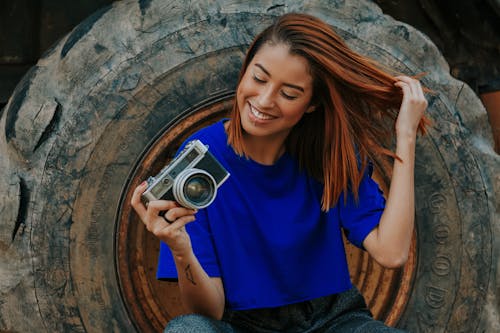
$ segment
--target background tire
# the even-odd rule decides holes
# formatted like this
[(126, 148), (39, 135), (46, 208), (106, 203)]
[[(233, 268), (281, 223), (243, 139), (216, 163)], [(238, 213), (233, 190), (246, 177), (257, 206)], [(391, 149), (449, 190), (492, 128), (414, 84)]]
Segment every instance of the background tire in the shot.
[(0, 249), (2, 276), (0, 287), (0, 329), (14, 331), (159, 331), (171, 317), (183, 311), (173, 284), (157, 282), (154, 278), (157, 243), (139, 224), (128, 203), (132, 188), (163, 165), (178, 145), (189, 133), (224, 116), (230, 105), (242, 59), (248, 43), (279, 14), (294, 11), (308, 12), (329, 22), (354, 49), (406, 74), (429, 73), (422, 82), (437, 93), (429, 99), (429, 115), (435, 124), (427, 137), (418, 138), (416, 180), (417, 230), (412, 258), (404, 270), (383, 271), (361, 253), (350, 251), (351, 273), (380, 318), (414, 332), (483, 332), (498, 329), (499, 259), (499, 220), (499, 158), (492, 150), (492, 140), (485, 112), (479, 100), (465, 84), (450, 77), (446, 63), (429, 40), (413, 28), (383, 15), (377, 6), (367, 1), (294, 1), (249, 3), (242, 1), (169, 2), (151, 1), (120, 1), (95, 13), (54, 46), (22, 80), (2, 113), (0, 145), (0, 213)]

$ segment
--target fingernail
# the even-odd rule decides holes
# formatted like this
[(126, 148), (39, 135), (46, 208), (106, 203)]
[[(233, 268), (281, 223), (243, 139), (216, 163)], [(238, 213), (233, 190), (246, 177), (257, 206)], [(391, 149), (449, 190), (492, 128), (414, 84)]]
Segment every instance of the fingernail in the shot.
[(140, 185), (142, 187), (146, 185), (147, 183), (147, 181), (143, 181)]

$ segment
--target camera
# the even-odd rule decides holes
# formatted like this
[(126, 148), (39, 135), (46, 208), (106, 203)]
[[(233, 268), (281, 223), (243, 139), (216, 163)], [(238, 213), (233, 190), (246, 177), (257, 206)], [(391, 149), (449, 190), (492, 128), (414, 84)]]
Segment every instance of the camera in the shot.
[(184, 149), (166, 166), (154, 177), (149, 177), (147, 181), (148, 185), (146, 190), (142, 195), (142, 200), (145, 204), (151, 200), (174, 200), (186, 208), (197, 209), (205, 208), (212, 203), (216, 196), (218, 189), (230, 175), (227, 171), (208, 150), (208, 147), (198, 140), (194, 140), (187, 143)]

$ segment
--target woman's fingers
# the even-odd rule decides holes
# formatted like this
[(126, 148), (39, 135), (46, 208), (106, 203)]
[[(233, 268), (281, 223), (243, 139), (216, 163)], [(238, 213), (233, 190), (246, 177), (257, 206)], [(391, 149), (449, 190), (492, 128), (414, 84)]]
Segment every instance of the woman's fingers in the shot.
[(416, 81), (418, 82), (419, 81), (408, 76), (402, 75), (401, 76), (397, 76), (395, 77), (398, 81), (402, 81), (410, 84), (411, 82)]
[(418, 81), (417, 80), (419, 88), (418, 93), (420, 98), (425, 100), (427, 103), (427, 98), (426, 100), (423, 89), (420, 82)]
[(400, 87), (403, 91), (403, 99), (408, 98), (408, 97), (411, 93), (411, 89), (409, 84), (406, 82), (402, 81), (398, 81), (393, 85)]
[(141, 200), (141, 196), (147, 188), (147, 182), (144, 182), (137, 186), (133, 193), (131, 200), (131, 204), (134, 209), (143, 221), (146, 216), (146, 208), (142, 202)]
[(418, 80), (405, 76), (399, 76), (395, 78), (398, 80), (394, 85), (401, 88), (403, 92), (403, 98), (401, 106), (396, 125), (396, 129), (411, 133), (417, 130), (420, 121), (427, 106), (427, 101), (424, 95), (422, 87)]
[(419, 81), (406, 76), (399, 76), (395, 78), (399, 80), (393, 85), (402, 88), (404, 94), (404, 98), (412, 102), (416, 102), (421, 104), (426, 103), (426, 99), (421, 85)]
[(180, 230), (181, 228), (185, 227), (185, 225), (191, 222), (195, 221), (195, 219), (194, 215), (186, 215), (177, 219), (173, 222), (170, 225), (171, 228), (176, 230)]
[(168, 222), (173, 222), (177, 220), (179, 218), (188, 215), (193, 215), (197, 213), (197, 210), (195, 210), (183, 207), (178, 206), (176, 207), (168, 210), (164, 215), (164, 216)]
[(168, 243), (170, 239), (174, 239), (180, 231), (185, 231), (181, 230), (185, 225), (195, 220), (195, 217), (192, 215), (187, 215), (181, 217), (177, 219), (171, 223), (167, 222), (163, 217), (157, 216), (154, 222), (150, 224), (148, 230), (152, 233), (157, 237), (163, 240)]
[(397, 76), (396, 79), (398, 80), (395, 84), (395, 85), (403, 88), (403, 87), (407, 87), (409, 88), (408, 92), (410, 92), (412, 96), (418, 97), (420, 99), (425, 99), (422, 87), (421, 86), (420, 81), (407, 76)]
[[(145, 218), (143, 221), (147, 224), (149, 224), (155, 220), (160, 214), (160, 212), (164, 211), (168, 211), (177, 207), (177, 205), (174, 201), (166, 200), (153, 200), (148, 203), (148, 206), (146, 211)], [(161, 218), (164, 219), (163, 212)]]

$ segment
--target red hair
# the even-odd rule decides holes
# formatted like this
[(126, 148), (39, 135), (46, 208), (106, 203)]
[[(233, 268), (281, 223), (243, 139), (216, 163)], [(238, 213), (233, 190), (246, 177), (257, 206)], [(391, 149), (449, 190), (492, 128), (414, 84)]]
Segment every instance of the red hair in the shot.
[[(322, 209), (326, 211), (337, 203), (342, 192), (346, 195), (349, 190), (357, 197), (359, 185), (369, 161), (373, 161), (376, 165), (385, 169), (389, 168), (388, 158), (398, 158), (393, 152), (386, 147), (394, 133), (394, 124), (403, 96), (402, 90), (394, 85), (397, 79), (385, 71), (374, 61), (351, 50), (328, 24), (310, 15), (293, 13), (284, 15), (257, 36), (248, 49), (240, 74), (238, 84), (254, 56), (265, 43), (289, 45), (289, 52), (303, 57), (308, 61), (310, 73), (313, 79), (313, 92), (312, 103), (317, 108), (311, 113), (306, 113), (291, 131), (286, 141), (286, 149), (292, 156), (296, 157), (301, 168), (324, 184), (322, 203)], [(233, 104), (228, 132), (228, 141), (239, 154), (246, 155), (243, 143), (241, 121), (237, 103)], [(424, 133), (428, 120), (424, 117), (419, 125), (420, 132)]]

